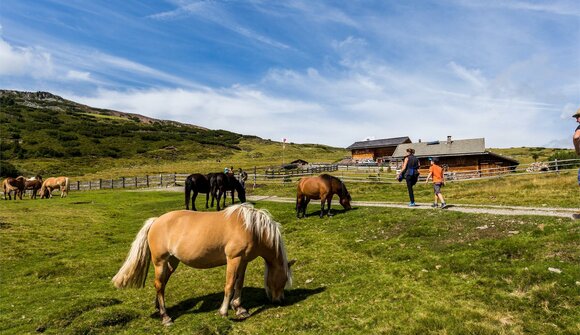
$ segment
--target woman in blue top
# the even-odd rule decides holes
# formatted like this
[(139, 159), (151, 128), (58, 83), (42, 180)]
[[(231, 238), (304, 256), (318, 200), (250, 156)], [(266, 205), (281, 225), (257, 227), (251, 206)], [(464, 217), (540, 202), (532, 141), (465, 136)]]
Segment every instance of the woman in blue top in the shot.
[(416, 206), (414, 197), (413, 186), (417, 183), (419, 175), (419, 170), (420, 164), (418, 158), (414, 157), (415, 150), (409, 147), (406, 151), (406, 156), (404, 159), (401, 174), (404, 178), (406, 182), (410, 200), (409, 206), (412, 207)]

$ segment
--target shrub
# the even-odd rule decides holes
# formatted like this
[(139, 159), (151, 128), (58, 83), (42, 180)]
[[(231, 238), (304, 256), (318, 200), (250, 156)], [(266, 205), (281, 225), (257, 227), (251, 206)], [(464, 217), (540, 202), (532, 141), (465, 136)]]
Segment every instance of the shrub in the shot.
[(20, 175), (20, 173), (16, 167), (7, 161), (5, 160), (0, 160), (0, 177), (16, 177)]

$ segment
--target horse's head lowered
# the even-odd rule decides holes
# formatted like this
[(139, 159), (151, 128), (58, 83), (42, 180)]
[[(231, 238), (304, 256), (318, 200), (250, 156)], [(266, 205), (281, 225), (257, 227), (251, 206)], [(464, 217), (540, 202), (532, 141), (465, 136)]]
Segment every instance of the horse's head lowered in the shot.
[(346, 210), (350, 210), (352, 208), (350, 204), (351, 199), (352, 200), (351, 196), (343, 182), (341, 182), (341, 192), (339, 198), (340, 196), (340, 203)]
[(265, 289), (267, 297), (274, 303), (279, 304), (283, 302), (284, 298), (284, 289), (291, 287), (292, 283), (292, 276), (291, 267), (295, 260), (292, 260), (281, 265), (279, 264), (270, 264), (266, 263), (265, 279)]

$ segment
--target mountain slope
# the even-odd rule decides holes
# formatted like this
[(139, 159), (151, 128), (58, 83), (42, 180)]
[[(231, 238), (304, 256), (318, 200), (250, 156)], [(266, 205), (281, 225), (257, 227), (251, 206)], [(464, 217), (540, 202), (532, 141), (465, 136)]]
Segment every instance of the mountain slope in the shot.
[(165, 148), (176, 151), (180, 147), (190, 147), (194, 144), (221, 146), (226, 149), (238, 150), (237, 144), (245, 136), (222, 130), (213, 130), (171, 121), (158, 120), (140, 115), (94, 108), (70, 101), (46, 92), (23, 92), (0, 90), (0, 151), (3, 159), (27, 158), (96, 157), (131, 157), (136, 154), (142, 154)]

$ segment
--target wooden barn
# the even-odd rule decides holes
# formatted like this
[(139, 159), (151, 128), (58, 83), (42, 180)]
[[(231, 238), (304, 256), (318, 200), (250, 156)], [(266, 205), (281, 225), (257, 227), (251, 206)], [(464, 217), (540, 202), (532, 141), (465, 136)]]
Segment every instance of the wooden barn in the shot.
[(375, 140), (358, 141), (346, 148), (351, 150), (353, 160), (357, 162), (369, 160), (372, 160), (379, 163), (389, 160), (395, 151), (398, 145), (406, 143), (411, 143), (410, 137), (399, 137), (395, 138), (391, 138)]
[(415, 149), (415, 156), (420, 159), (421, 169), (421, 173), (426, 175), (430, 164), (429, 157), (439, 157), (439, 164), (451, 172), (474, 171), (481, 175), (496, 174), (515, 170), (519, 162), (513, 159), (501, 156), (485, 150), (485, 139), (481, 138), (454, 140), (449, 135), (445, 141), (439, 141), (412, 143), (399, 145), (393, 154), (393, 159), (400, 163), (404, 158), (407, 148), (411, 148)]

